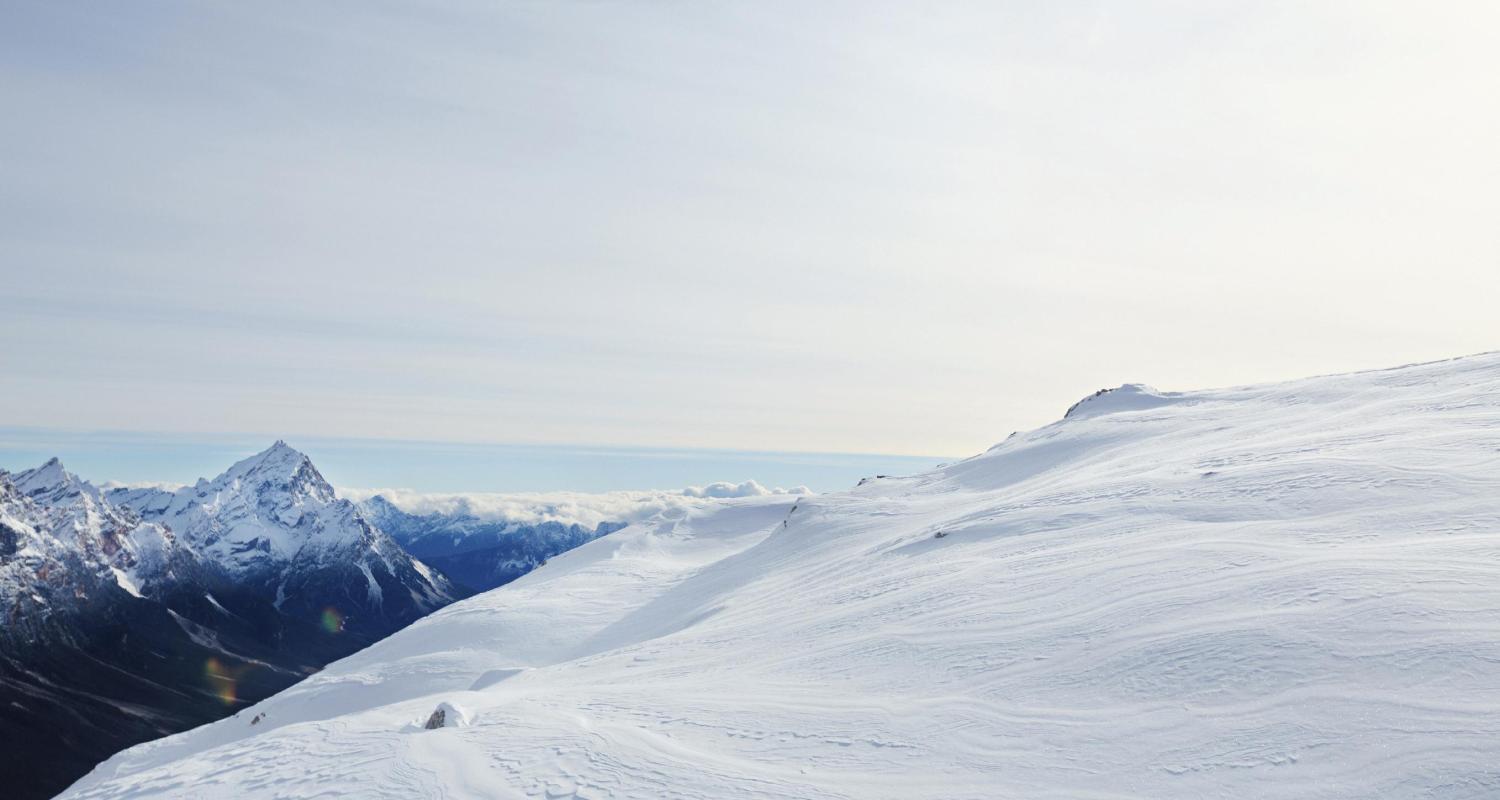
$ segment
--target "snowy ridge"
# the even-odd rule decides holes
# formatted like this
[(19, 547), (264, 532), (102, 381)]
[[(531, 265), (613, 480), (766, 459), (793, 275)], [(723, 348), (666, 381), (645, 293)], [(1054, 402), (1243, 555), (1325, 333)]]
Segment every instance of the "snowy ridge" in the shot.
[[(666, 512), (558, 557), (521, 580), (442, 610), (235, 717), (120, 753), (62, 795), (69, 798), (239, 796), (691, 798), (1296, 797), (1490, 797), (1500, 793), (1500, 412), (1500, 354), (1400, 369), (1176, 395), (1169, 401), (1074, 415), (930, 474), (870, 481), (850, 492), (799, 499), (771, 495)], [(462, 726), (423, 727), (443, 705), (462, 710)]]
[(1101, 390), (1081, 400), (1068, 409), (1064, 415), (1065, 419), (1078, 418), (1103, 414), (1154, 408), (1170, 404), (1181, 396), (1177, 393), (1163, 393), (1151, 387), (1140, 384), (1126, 384), (1116, 388)]
[[(206, 570), (233, 582), (279, 581), (282, 587), (320, 569), (353, 569), (363, 576), (368, 604), (382, 606), (383, 592), (372, 569), (391, 582), (407, 584), (419, 613), (405, 613), (406, 621), (450, 601), (454, 595), (447, 581), (418, 565), (387, 536), (369, 524), (354, 504), (340, 499), (305, 455), (279, 441), (265, 451), (238, 462), (217, 478), (172, 490), (150, 487), (119, 487), (105, 491), (71, 473), (55, 457), (36, 468), (13, 474), (0, 472), (0, 485), (8, 491), (2, 502), (14, 547), (0, 564), (0, 601), (40, 594), (57, 564), (107, 577), (133, 596), (154, 595), (154, 589), (177, 579), (204, 580)], [(315, 607), (327, 597), (309, 597)]]

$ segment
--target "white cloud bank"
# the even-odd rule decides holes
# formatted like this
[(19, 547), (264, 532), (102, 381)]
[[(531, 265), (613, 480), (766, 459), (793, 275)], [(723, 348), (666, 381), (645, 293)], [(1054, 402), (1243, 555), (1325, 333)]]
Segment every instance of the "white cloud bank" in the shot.
[(96, 484), (102, 491), (109, 491), (115, 489), (154, 489), (169, 492), (175, 492), (189, 485), (188, 483), (165, 481), (129, 481), (107, 480)]
[(569, 492), (515, 493), (430, 493), (398, 488), (338, 488), (339, 496), (358, 503), (380, 494), (401, 510), (414, 514), (438, 513), (452, 515), (469, 514), (481, 519), (533, 524), (550, 521), (594, 527), (601, 522), (636, 522), (673, 509), (698, 507), (720, 499), (780, 494), (807, 495), (813, 493), (806, 487), (770, 488), (751, 480), (740, 483), (720, 482), (678, 490), (621, 491), (601, 493)]
[(805, 485), (789, 489), (765, 487), (752, 479), (738, 484), (727, 482), (715, 482), (703, 487), (689, 487), (680, 493), (685, 497), (708, 498), (729, 498), (759, 496), (775, 494), (811, 494), (810, 490)]

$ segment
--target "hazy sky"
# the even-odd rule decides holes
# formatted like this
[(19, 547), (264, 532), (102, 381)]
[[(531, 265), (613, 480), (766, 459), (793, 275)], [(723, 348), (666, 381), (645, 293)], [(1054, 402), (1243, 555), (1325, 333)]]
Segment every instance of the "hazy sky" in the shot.
[(1055, 418), (1084, 393), (1129, 380), (1180, 390), (1384, 366), (1500, 348), (1500, 7), (1492, 3), (1264, 2), (768, 3), (4, 2), (0, 10), (0, 424), (24, 428), (771, 450), (963, 455)]
[[(941, 459), (883, 454), (786, 453), (714, 449), (411, 442), (300, 436), (287, 442), (308, 455), (322, 474), (340, 490), (397, 488), (421, 492), (543, 492), (560, 490), (592, 492), (700, 487), (721, 480), (754, 480), (768, 488), (793, 489), (804, 486), (818, 492), (849, 488), (865, 477), (882, 474), (907, 475), (931, 470)], [(191, 483), (200, 477), (213, 478), (236, 462), (265, 449), (273, 441), (262, 435), (187, 434), (41, 431), (0, 427), (0, 467), (18, 471), (59, 456), (68, 470), (98, 483), (112, 481), (135, 483)]]

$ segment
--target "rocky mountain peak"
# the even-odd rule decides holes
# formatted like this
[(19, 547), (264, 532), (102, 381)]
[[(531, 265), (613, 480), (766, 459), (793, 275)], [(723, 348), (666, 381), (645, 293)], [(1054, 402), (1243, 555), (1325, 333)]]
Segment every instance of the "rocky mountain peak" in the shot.
[(18, 492), (23, 495), (34, 498), (45, 497), (51, 499), (55, 499), (81, 493), (98, 494), (91, 485), (66, 470), (58, 458), (53, 457), (39, 466), (14, 474), (12, 480)]
[(295, 496), (327, 503), (336, 501), (334, 490), (313, 464), (310, 457), (278, 439), (271, 447), (233, 465), (210, 485), (221, 491), (236, 485), (257, 494), (288, 492)]

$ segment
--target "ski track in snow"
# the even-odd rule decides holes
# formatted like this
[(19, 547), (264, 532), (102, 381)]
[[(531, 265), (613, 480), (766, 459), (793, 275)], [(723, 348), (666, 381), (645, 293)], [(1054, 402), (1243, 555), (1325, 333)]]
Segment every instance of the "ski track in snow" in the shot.
[[(845, 494), (735, 499), (642, 522), (563, 555), (514, 583), (444, 609), (233, 718), (125, 751), (99, 767), (63, 797), (826, 798), (1494, 797), (1500, 794), (1500, 354), (1266, 386), (1145, 397), (1135, 389), (1116, 407), (1105, 393), (1072, 418), (1010, 439), (982, 455), (921, 476), (875, 480)], [(440, 701), (468, 709), (467, 727), (419, 730)]]

